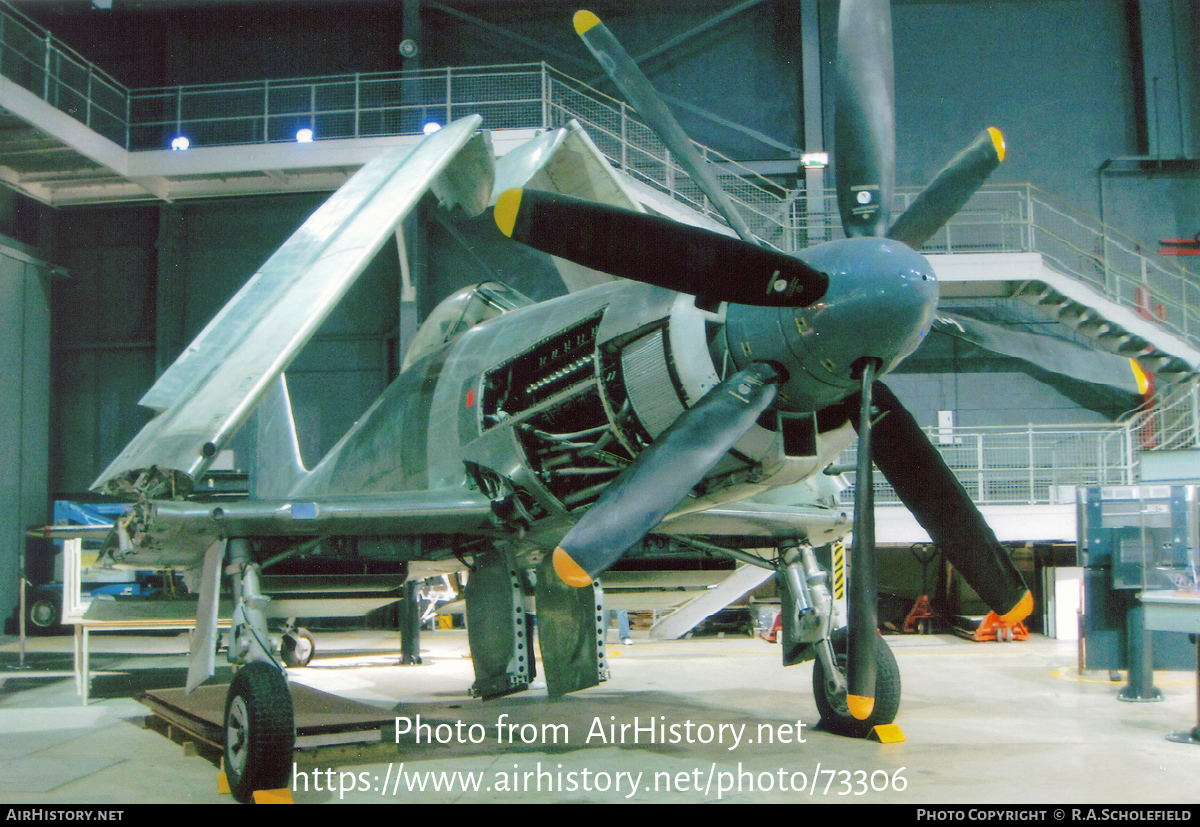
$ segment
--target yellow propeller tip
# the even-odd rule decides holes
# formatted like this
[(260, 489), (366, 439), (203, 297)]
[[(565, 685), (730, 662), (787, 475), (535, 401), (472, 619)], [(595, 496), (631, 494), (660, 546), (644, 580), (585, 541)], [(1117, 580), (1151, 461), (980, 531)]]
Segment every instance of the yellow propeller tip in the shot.
[(1034, 608), (1034, 601), (1031, 593), (1027, 589), (1023, 596), (1013, 608), (999, 618), (1007, 625), (1013, 625), (1023, 620), (1031, 614)]
[(851, 695), (847, 695), (847, 706), (852, 716), (858, 720), (865, 720), (870, 716), (873, 711), (875, 700), (873, 697)]
[(574, 28), (578, 35), (582, 36), (601, 22), (598, 16), (587, 10), (580, 10), (575, 13), (573, 20)]
[(592, 576), (575, 562), (563, 548), (557, 547), (553, 553), (553, 567), (560, 578), (568, 585), (578, 588), (590, 585), (593, 581)]
[(1147, 374), (1136, 360), (1131, 358), (1130, 363), (1133, 374), (1138, 390), (1139, 395), (1146, 396), (1151, 392), (1153, 385), (1149, 374)]
[(996, 151), (999, 161), (1004, 162), (1006, 151), (1006, 145), (1003, 135), (1000, 130), (994, 127), (988, 127), (987, 130), (990, 136)]
[(519, 187), (504, 191), (498, 198), (494, 210), (494, 218), (498, 227), (505, 236), (512, 237), (522, 197), (523, 190)]

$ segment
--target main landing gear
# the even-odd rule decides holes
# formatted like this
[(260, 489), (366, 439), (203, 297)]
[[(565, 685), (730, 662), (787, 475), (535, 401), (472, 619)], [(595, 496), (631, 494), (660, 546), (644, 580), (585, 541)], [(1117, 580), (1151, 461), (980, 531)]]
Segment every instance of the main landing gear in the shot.
[[(288, 785), (295, 739), (294, 707), (285, 671), (277, 658), (268, 630), (266, 605), (269, 599), (260, 592), (259, 565), (252, 561), (248, 541), (232, 539), (228, 546), (235, 604), (227, 656), (237, 670), (226, 697), (224, 716), (224, 770), (231, 792), (241, 802), (250, 803), (256, 790), (282, 789)], [(312, 655), (311, 635), (288, 620), (280, 655), (289, 665), (307, 663)]]
[(240, 801), (249, 803), (255, 790), (279, 789), (287, 786), (291, 769), (292, 755), (295, 741), (293, 704), (288, 684), (282, 672), (271, 664), (259, 661), (247, 664), (236, 673), (227, 695), (224, 715), (225, 729), (224, 766), (231, 792)]

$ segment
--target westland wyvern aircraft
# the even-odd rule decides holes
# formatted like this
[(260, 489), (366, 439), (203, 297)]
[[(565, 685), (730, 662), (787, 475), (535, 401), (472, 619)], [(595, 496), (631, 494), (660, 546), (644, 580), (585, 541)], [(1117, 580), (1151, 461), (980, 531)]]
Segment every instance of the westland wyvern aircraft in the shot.
[[(842, 0), (838, 33), (835, 128), (838, 202), (847, 237), (788, 256), (758, 243), (636, 65), (594, 14), (577, 12), (575, 28), (613, 80), (718, 207), (739, 238), (649, 214), (578, 127), (549, 132), (496, 160), (479, 116), (460, 119), (409, 148), (394, 149), (371, 161), (319, 208), (207, 326), (141, 400), (158, 414), (98, 478), (95, 489), (136, 500), (107, 541), (106, 557), (116, 564), (201, 570), (199, 612), (188, 677), (189, 691), (213, 674), (221, 576), (231, 577), (235, 604), (228, 658), (239, 667), (225, 701), (226, 772), (237, 797), (287, 784), (295, 725), (286, 675), (266, 624), (273, 614), (260, 586), (260, 570), (290, 556), (357, 547), (356, 554), (470, 567), (466, 596), (476, 695), (497, 696), (527, 687), (531, 657), (524, 617), (528, 581), (534, 580), (541, 654), (549, 692), (555, 696), (596, 685), (605, 677), (598, 576), (653, 531), (774, 569), (782, 598), (784, 665), (813, 660), (815, 695), (825, 728), (859, 737), (896, 716), (901, 688), (895, 661), (877, 630), (871, 472), (873, 459), (949, 560), (997, 614), (1014, 623), (1032, 610), (1031, 596), (994, 534), (896, 396), (877, 380), (916, 348), (934, 321), (938, 282), (917, 248), (961, 207), (1003, 157), (1000, 133), (989, 129), (957, 156), (894, 224), (889, 217), (895, 154), (890, 10), (884, 0)], [(502, 234), (553, 256), (578, 290), (539, 304), (495, 283), (466, 289), (444, 301), (417, 332), (399, 377), (311, 471), (301, 463), (283, 370), (398, 225), (429, 190), (443, 207), (479, 216), (491, 207)], [(816, 552), (851, 528), (828, 500), (792, 507), (762, 505), (744, 498), (821, 475), (858, 433), (859, 447), (846, 629), (838, 629), (824, 561)], [(191, 497), (199, 476), (257, 409), (257, 460), (250, 498), (213, 504)], [(769, 558), (740, 550), (750, 545), (773, 547)]]

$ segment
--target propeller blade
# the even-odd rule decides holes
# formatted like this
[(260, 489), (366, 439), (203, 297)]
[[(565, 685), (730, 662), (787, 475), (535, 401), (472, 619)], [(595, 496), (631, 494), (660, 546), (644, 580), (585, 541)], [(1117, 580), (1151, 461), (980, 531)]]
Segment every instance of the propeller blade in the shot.
[(875, 699), (877, 613), (878, 596), (873, 487), (871, 431), (872, 389), (875, 373), (875, 363), (867, 362), (861, 378), (860, 408), (857, 426), (859, 443), (855, 490), (854, 522), (849, 575), (847, 674), (847, 708), (857, 720), (866, 720), (873, 710)]
[(834, 147), (836, 154), (836, 178), (838, 202), (843, 228), (848, 237), (883, 236), (889, 224), (889, 209), (894, 183), (895, 159), (895, 133), (892, 29), (889, 0), (842, 0), (839, 12), (835, 84)]
[(630, 211), (541, 190), (511, 189), (501, 194), (495, 206), (495, 221), (504, 234), (531, 247), (597, 270), (693, 295), (705, 301), (776, 307), (805, 307), (824, 296), (829, 277), (801, 261), (783, 253), (658, 216)]
[(873, 426), (874, 460), (899, 497), (952, 565), (956, 567), (967, 582), (1006, 623), (1012, 624), (1025, 618), (1033, 609), (1032, 595), (1006, 551), (964, 489), (910, 413), (883, 383), (875, 382), (874, 405), (883, 414)]
[(934, 322), (933, 331), (971, 344), (997, 354), (1022, 360), (1038, 370), (1056, 374), (1087, 386), (1097, 386), (1097, 396), (1108, 401), (1109, 405), (1123, 405), (1128, 408), (1141, 404), (1150, 390), (1148, 375), (1141, 369), (1136, 360), (1105, 351), (1096, 350), (1047, 334), (1025, 332), (1018, 326), (994, 324), (970, 317), (940, 311)]
[(888, 230), (888, 237), (902, 242), (911, 248), (917, 249), (940, 229), (966, 203), (1004, 159), (1006, 150), (1003, 136), (997, 128), (989, 127), (981, 132), (970, 145), (955, 156), (938, 174)]
[(719, 183), (711, 168), (701, 157), (649, 80), (619, 42), (595, 14), (581, 9), (574, 16), (574, 25), (577, 33), (619, 90), (660, 139), (674, 158), (696, 183), (742, 240), (757, 244), (752, 232)]
[(757, 363), (721, 382), (678, 418), (615, 479), (554, 550), (553, 565), (561, 580), (574, 587), (586, 586), (657, 525), (688, 494), (754, 424), (776, 397), (778, 373), (767, 363)]

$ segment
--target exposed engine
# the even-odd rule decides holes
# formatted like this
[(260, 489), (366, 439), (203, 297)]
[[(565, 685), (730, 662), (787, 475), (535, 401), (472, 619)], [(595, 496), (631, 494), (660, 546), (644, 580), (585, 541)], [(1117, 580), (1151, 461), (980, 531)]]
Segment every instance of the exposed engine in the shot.
[[(521, 452), (520, 464), (529, 469), (560, 508), (570, 511), (590, 505), (626, 465), (723, 377), (726, 369), (722, 317), (696, 308), (689, 297), (668, 295), (658, 308), (657, 317), (647, 320), (646, 306), (630, 309), (610, 304), (485, 373), (481, 387), (480, 424), (484, 433), (510, 427)], [(813, 417), (781, 417), (772, 413), (751, 430), (697, 489), (700, 494), (737, 483), (758, 481), (780, 470), (786, 455), (811, 458), (817, 451)], [(491, 470), (502, 474), (497, 462)]]

